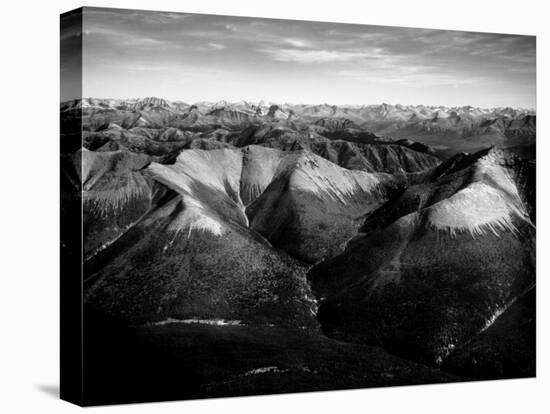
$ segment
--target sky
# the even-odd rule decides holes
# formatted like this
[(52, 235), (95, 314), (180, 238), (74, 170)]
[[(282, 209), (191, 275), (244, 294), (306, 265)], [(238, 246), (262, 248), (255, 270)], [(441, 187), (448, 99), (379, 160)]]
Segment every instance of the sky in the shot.
[(526, 36), (380, 26), (267, 19), (128, 10), (85, 8), (83, 23), (83, 96), (101, 98), (136, 98), (152, 96), (191, 103), (201, 101), (260, 101), (284, 103), (355, 105), (382, 103), (494, 107), (516, 107), (535, 108), (536, 37)]

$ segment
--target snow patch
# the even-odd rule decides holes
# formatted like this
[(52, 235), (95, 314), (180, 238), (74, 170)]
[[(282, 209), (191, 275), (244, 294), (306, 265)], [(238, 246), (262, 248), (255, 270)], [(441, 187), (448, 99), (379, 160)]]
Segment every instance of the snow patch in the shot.
[(510, 231), (516, 233), (518, 229), (514, 226), (512, 218), (516, 216), (526, 219), (524, 214), (510, 199), (508, 195), (483, 182), (475, 182), (469, 186), (459, 191), (449, 198), (432, 205), (429, 209), (429, 221), (435, 228), (448, 231), (453, 239), (457, 232), (465, 231), (470, 233), (472, 237), (482, 236), (489, 231), (498, 236), (500, 232)]
[(168, 318), (162, 321), (152, 323), (149, 325), (160, 326), (171, 324), (201, 324), (205, 325), (226, 326), (233, 326), (242, 325), (241, 321), (239, 320), (212, 319), (204, 319), (196, 318), (182, 319)]
[(217, 236), (221, 236), (223, 233), (223, 228), (221, 223), (209, 215), (203, 210), (198, 201), (186, 199), (186, 208), (172, 221), (168, 227), (168, 230), (178, 233), (184, 230), (188, 230), (188, 236), (190, 236), (193, 231), (203, 231), (208, 232)]
[[(198, 201), (189, 196), (181, 196), (173, 199), (164, 205), (158, 208), (148, 217), (143, 221), (146, 226), (156, 222), (158, 219), (171, 216), (171, 220), (166, 229), (173, 234), (172, 240), (165, 245), (163, 250), (166, 251), (173, 243), (176, 237), (182, 232), (186, 232), (189, 238), (193, 231), (207, 232), (217, 236), (222, 236), (224, 232), (224, 226), (217, 218), (214, 214), (210, 212)], [(178, 210), (182, 204), (182, 209)]]
[(485, 326), (481, 329), (480, 333), (486, 330), (495, 323), (496, 320), (516, 302), (520, 298), (524, 295), (536, 285), (532, 284), (523, 291), (518, 295), (509, 300), (504, 306), (497, 308), (490, 318), (486, 321)]
[(493, 325), (494, 323), (498, 318), (503, 313), (515, 302), (516, 298), (515, 297), (512, 301), (505, 306), (501, 308), (497, 308), (493, 314), (486, 322), (484, 326), (480, 331), (480, 333), (483, 332)]
[(282, 373), (288, 371), (279, 369), (277, 366), (269, 366), (267, 367), (263, 367), (250, 370), (244, 373), (244, 376), (248, 376), (261, 374), (270, 373)]
[(495, 152), (491, 152), (477, 161), (475, 174), (474, 175), (474, 181), (483, 181), (488, 176), (507, 194), (516, 202), (521, 205), (521, 200), (515, 184), (508, 174), (506, 170), (498, 164), (498, 154)]
[(368, 194), (372, 192), (380, 185), (381, 181), (379, 174), (374, 174), (361, 171), (355, 171), (347, 170), (310, 153), (305, 153), (297, 161), (296, 168), (290, 179), (290, 187), (314, 193), (320, 196), (327, 196), (333, 200), (346, 204), (358, 193), (364, 193)]

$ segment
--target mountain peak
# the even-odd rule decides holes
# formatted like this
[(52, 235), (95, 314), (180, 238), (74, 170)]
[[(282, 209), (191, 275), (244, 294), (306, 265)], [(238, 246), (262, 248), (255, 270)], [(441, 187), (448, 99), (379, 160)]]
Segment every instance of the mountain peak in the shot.
[(153, 108), (158, 107), (163, 108), (167, 108), (171, 107), (167, 100), (162, 98), (152, 97), (146, 97), (139, 100), (135, 103), (134, 108), (137, 110), (144, 110)]

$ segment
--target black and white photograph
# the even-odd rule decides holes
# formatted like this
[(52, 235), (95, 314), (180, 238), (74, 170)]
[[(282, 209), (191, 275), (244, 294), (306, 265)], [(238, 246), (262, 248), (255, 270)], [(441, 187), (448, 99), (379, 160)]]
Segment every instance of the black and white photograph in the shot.
[(283, 0), (202, 0), (196, 3), (173, 0), (111, 0), (42, 2), (29, 0), (4, 4), (0, 29), (2, 44), (2, 130), (0, 304), (0, 413), (62, 413), (111, 411), (115, 413), (329, 414), (342, 413), (500, 414), (545, 413), (550, 375), (548, 301), (550, 199), (546, 186), (550, 172), (548, 135), (550, 34), (544, 2), (500, 0), (446, 2), (431, 0), (378, 2)]
[[(68, 216), (81, 213), (83, 322), (83, 405), (253, 395), (532, 377), (536, 375), (536, 41), (534, 36), (84, 7), (61, 17), (61, 75), (67, 77), (61, 98), (61, 175), (62, 207)], [(73, 254), (74, 227), (69, 225), (61, 237), (68, 254)]]

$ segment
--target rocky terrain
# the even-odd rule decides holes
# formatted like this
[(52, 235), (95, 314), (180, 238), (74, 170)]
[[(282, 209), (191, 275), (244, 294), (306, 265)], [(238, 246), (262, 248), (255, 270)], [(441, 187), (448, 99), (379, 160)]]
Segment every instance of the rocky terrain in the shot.
[[(90, 380), (101, 384), (104, 363), (119, 363), (122, 369), (112, 381), (143, 388), (144, 398), (187, 398), (501, 378), (535, 375), (535, 251), (536, 239), (535, 166), (536, 114), (529, 110), (505, 108), (489, 109), (388, 105), (348, 106), (248, 103), (187, 103), (150, 98), (138, 100), (86, 99), (62, 103), (62, 191), (66, 201), (82, 203), (85, 317), (88, 321)], [(155, 364), (167, 364), (190, 372), (187, 392), (146, 378), (159, 372)], [(132, 366), (132, 356), (149, 355), (141, 372)], [(105, 349), (107, 335), (119, 339), (109, 352)], [(135, 355), (123, 352), (129, 342), (136, 346)], [(196, 364), (180, 358), (182, 353), (195, 356)], [(287, 389), (279, 384), (290, 382), (297, 385)], [(89, 395), (89, 403), (106, 403), (95, 399)]]
[[(504, 147), (529, 147), (536, 143), (536, 113), (530, 109), (457, 107), (411, 106), (385, 104), (358, 106), (308, 105), (238, 102), (196, 103), (172, 102), (156, 98), (147, 98), (140, 100), (88, 99), (66, 102), (61, 105), (62, 117), (69, 119), (74, 112), (82, 111), (82, 122), (86, 147), (94, 150), (106, 144), (113, 146), (124, 146), (134, 151), (163, 155), (185, 148), (218, 148), (229, 145), (239, 147), (256, 144), (285, 149), (309, 148), (316, 142), (314, 152), (321, 151), (317, 146), (332, 148), (331, 141), (347, 141), (359, 145), (353, 151), (363, 152), (367, 144), (375, 144), (382, 141), (408, 148), (414, 144), (414, 150), (426, 153), (435, 153), (446, 158), (463, 151), (472, 152), (493, 145)], [(410, 153), (406, 151), (391, 156), (405, 157)], [(404, 165), (407, 171), (414, 169), (414, 165)]]
[(410, 186), (400, 195), (366, 217), (355, 238), (348, 243), (344, 252), (315, 266), (309, 273), (315, 293), (322, 299), (319, 318), (328, 335), (379, 344), (398, 354), (431, 364), (439, 364), (452, 353), (456, 346), (465, 342), (483, 329), (528, 287), (535, 283), (535, 226), (529, 215), (527, 196), (517, 189), (530, 185), (523, 181), (530, 179), (521, 173), (521, 161), (505, 152), (492, 149), (467, 156), (459, 155), (429, 172), (422, 182)]

